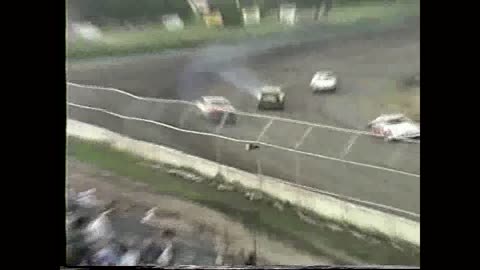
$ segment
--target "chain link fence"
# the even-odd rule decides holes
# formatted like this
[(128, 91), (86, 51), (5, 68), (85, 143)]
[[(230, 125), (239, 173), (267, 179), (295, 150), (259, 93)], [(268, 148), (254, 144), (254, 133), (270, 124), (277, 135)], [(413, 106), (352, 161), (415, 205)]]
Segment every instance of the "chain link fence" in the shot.
[[(226, 125), (222, 127), (203, 118), (195, 106), (186, 102), (164, 102), (148, 100), (141, 100), (110, 91), (104, 91), (69, 85), (68, 90), (68, 102), (89, 107), (68, 106), (68, 118), (96, 125), (133, 138), (169, 147), (222, 164), (255, 173), (259, 173), (332, 193), (378, 204), (385, 205), (416, 213), (420, 212), (419, 144), (399, 143), (388, 143), (379, 138), (361, 134), (355, 134), (307, 124), (253, 116), (239, 113), (237, 125)], [(246, 142), (259, 142), (260, 148), (256, 151), (245, 151)], [(91, 108), (101, 108), (101, 112)]]

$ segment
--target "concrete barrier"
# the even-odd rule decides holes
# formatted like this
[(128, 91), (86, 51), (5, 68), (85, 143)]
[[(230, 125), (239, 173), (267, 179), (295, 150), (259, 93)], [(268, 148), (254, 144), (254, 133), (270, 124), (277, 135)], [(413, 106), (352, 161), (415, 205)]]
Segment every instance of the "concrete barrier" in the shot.
[(190, 168), (207, 177), (214, 177), (220, 172), (228, 182), (238, 183), (247, 188), (259, 190), (275, 198), (309, 210), (321, 216), (342, 222), (347, 222), (360, 228), (378, 231), (386, 235), (420, 245), (420, 223), (397, 216), (344, 201), (290, 184), (286, 181), (266, 176), (260, 176), (194, 156), (186, 154), (180, 151), (146, 142), (135, 140), (99, 127), (69, 119), (67, 123), (67, 134), (84, 139), (108, 143), (118, 150), (126, 151), (150, 160), (178, 167)]

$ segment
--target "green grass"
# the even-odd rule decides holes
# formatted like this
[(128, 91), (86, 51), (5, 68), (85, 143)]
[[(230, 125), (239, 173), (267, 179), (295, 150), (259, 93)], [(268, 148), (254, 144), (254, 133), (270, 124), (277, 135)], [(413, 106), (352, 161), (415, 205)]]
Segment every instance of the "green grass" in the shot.
[(185, 30), (172, 32), (166, 30), (160, 25), (151, 25), (140, 31), (122, 31), (114, 30), (105, 32), (103, 41), (93, 42), (79, 40), (67, 43), (67, 54), (68, 58), (76, 59), (89, 58), (104, 56), (114, 56), (127, 55), (139, 53), (153, 53), (168, 49), (181, 48), (187, 48), (199, 46), (208, 42), (222, 41), (234, 42), (241, 39), (252, 37), (261, 36), (272, 33), (284, 31), (285, 27), (278, 24), (269, 23), (256, 26), (246, 27), (234, 27), (221, 29), (207, 28), (202, 25), (195, 25), (187, 26)]
[[(79, 40), (67, 43), (67, 57), (71, 59), (81, 59), (108, 56), (119, 56), (143, 53), (150, 53), (159, 52), (163, 50), (177, 48), (187, 48), (200, 46), (209, 42), (221, 41), (222, 42), (235, 42), (243, 39), (255, 37), (264, 37), (271, 34), (280, 33), (286, 33), (294, 31), (296, 27), (290, 27), (279, 24), (276, 20), (275, 15), (270, 15), (262, 19), (262, 23), (259, 25), (244, 27), (227, 27), (218, 29), (208, 28), (200, 22), (187, 25), (183, 31), (174, 32), (170, 32), (164, 29), (163, 25), (153, 24), (144, 26), (144, 30), (140, 31), (130, 31), (110, 29), (104, 29), (104, 38), (102, 41), (92, 42)], [(368, 5), (364, 4), (351, 7), (343, 7), (334, 8), (327, 21), (321, 20), (321, 23), (328, 25), (354, 25), (364, 19), (387, 19), (398, 18), (418, 13), (418, 9), (414, 8), (410, 5), (397, 4), (393, 5)]]
[(282, 212), (272, 206), (275, 200), (267, 197), (263, 200), (254, 202), (247, 200), (242, 192), (242, 188), (238, 186), (234, 192), (216, 191), (215, 185), (207, 185), (208, 182), (222, 182), (221, 177), (209, 180), (205, 183), (195, 183), (167, 174), (164, 170), (152, 168), (141, 164), (146, 162), (142, 158), (123, 152), (118, 151), (105, 144), (85, 141), (77, 138), (68, 137), (68, 155), (78, 160), (92, 164), (102, 169), (108, 170), (120, 176), (126, 177), (133, 181), (139, 181), (148, 185), (152, 192), (171, 195), (197, 203), (221, 212), (245, 224), (248, 228), (260, 231), (280, 240), (286, 240), (294, 244), (298, 249), (308, 251), (319, 256), (324, 256), (334, 259), (336, 263), (347, 264), (352, 262), (344, 256), (333, 254), (325, 248), (341, 251), (349, 256), (370, 264), (384, 264), (419, 265), (419, 248), (401, 241), (395, 241), (395, 245), (400, 246), (403, 250), (394, 247), (394, 242), (387, 238), (377, 234), (365, 234), (367, 239), (360, 239), (353, 236), (352, 232), (357, 230), (345, 224), (335, 224), (345, 229), (340, 231), (334, 231), (325, 225), (334, 222), (308, 213), (318, 225), (313, 225), (302, 221), (297, 215), (295, 207), (285, 204)]
[(402, 17), (406, 15), (412, 16), (413, 15), (419, 15), (419, 10), (417, 6), (411, 4), (404, 0), (404, 2), (400, 1), (397, 3), (389, 5), (382, 5), (373, 3), (366, 1), (359, 1), (359, 3), (354, 6), (343, 6), (332, 9), (331, 13), (329, 15), (328, 22), (334, 24), (349, 24), (354, 23), (360, 20), (369, 19), (380, 19)]

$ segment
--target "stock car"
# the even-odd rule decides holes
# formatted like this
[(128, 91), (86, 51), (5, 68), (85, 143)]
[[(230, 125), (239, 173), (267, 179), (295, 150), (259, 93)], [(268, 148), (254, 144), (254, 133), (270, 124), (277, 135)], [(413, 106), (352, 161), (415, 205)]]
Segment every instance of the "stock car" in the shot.
[(203, 96), (200, 100), (196, 101), (196, 106), (207, 120), (217, 123), (223, 122), (222, 121), (225, 116), (225, 124), (235, 124), (237, 120), (235, 113), (235, 109), (229, 101), (225, 97), (219, 96)]
[(258, 90), (257, 98), (258, 102), (257, 106), (259, 110), (264, 110), (282, 110), (284, 109), (285, 99), (285, 94), (281, 89), (280, 87), (276, 86), (265, 86)]
[(338, 79), (335, 73), (331, 71), (319, 71), (314, 74), (314, 75), (311, 81), (310, 85), (313, 90), (314, 94), (315, 93), (326, 91), (334, 91), (337, 89)]
[(378, 135), (382, 137), (387, 141), (402, 140), (411, 140), (420, 139), (420, 127), (412, 120), (408, 118), (402, 114), (382, 114), (367, 125), (375, 135)]

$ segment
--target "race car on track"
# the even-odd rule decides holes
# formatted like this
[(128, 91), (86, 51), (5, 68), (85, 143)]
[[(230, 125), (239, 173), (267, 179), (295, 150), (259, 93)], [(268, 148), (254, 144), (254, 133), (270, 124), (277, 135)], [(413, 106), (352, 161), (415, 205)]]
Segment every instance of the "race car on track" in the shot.
[(278, 110), (282, 110), (284, 109), (285, 99), (285, 94), (281, 89), (280, 87), (276, 86), (265, 86), (260, 89), (258, 94), (257, 95), (258, 105), (258, 109), (262, 110), (266, 110), (270, 109), (273, 110), (277, 109)]
[(310, 85), (313, 90), (314, 93), (318, 92), (327, 91), (335, 91), (337, 88), (337, 83), (338, 79), (336, 75), (336, 74), (331, 71), (319, 71), (314, 74), (314, 75), (311, 81)]
[(197, 107), (205, 118), (213, 122), (220, 123), (225, 116), (225, 124), (235, 124), (237, 119), (235, 113), (235, 109), (227, 99), (223, 97), (219, 96), (204, 96), (195, 103)]
[(369, 123), (368, 126), (374, 134), (381, 136), (387, 141), (397, 140), (416, 139), (420, 139), (420, 127), (413, 121), (402, 114), (383, 114), (378, 117)]

